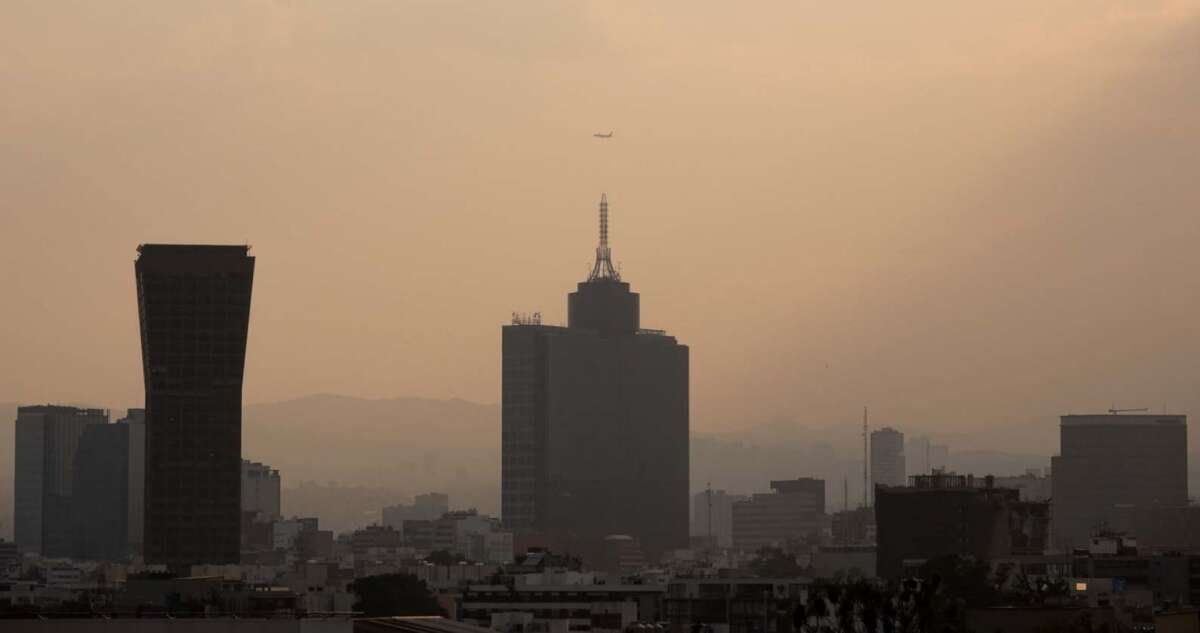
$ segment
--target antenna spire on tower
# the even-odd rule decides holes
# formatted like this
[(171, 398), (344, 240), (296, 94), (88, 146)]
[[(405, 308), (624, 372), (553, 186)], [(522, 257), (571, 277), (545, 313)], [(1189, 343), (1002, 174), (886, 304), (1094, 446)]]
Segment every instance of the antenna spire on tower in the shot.
[(588, 277), (588, 282), (602, 280), (620, 281), (620, 274), (614, 269), (611, 259), (611, 250), (608, 244), (608, 206), (606, 194), (602, 193), (599, 209), (599, 244), (596, 250), (596, 259), (592, 270)]

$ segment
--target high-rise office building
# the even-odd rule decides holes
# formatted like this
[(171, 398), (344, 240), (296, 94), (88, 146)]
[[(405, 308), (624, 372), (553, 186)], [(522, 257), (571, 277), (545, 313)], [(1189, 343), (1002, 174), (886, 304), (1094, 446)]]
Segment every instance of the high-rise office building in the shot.
[(128, 547), (130, 554), (142, 555), (143, 549), (145, 481), (145, 410), (141, 408), (132, 408), (127, 410), (127, 415), (116, 423), (128, 426), (128, 453), (128, 489), (127, 500), (128, 516), (127, 521)]
[(109, 413), (102, 409), (82, 409), (66, 406), (40, 405), (19, 407), (15, 428), (14, 490), (14, 540), (22, 551), (57, 557), (70, 557), (73, 552), (72, 503), (74, 458), (85, 428), (91, 425), (107, 424)]
[(75, 457), (73, 471), (73, 557), (78, 559), (116, 561), (125, 559), (129, 553), (128, 521), (129, 517), (129, 423), (87, 425), (81, 437)]
[(1053, 542), (1058, 547), (1082, 546), (1095, 533), (1105, 528), (1116, 529), (1119, 517), (1132, 511), (1144, 514), (1163, 508), (1182, 507), (1188, 505), (1187, 459), (1187, 421), (1184, 415), (1099, 414), (1099, 415), (1062, 415), (1060, 454), (1052, 459)]
[(253, 513), (257, 521), (269, 521), (281, 518), (281, 479), (278, 471), (265, 464), (242, 460), (241, 489), (241, 508), (243, 512)]
[(141, 245), (135, 266), (140, 317), (146, 408), (144, 542), (145, 561), (178, 567), (206, 563), (236, 563), (239, 559), (242, 385), (254, 265), (247, 246), (149, 245)]
[(907, 480), (904, 447), (904, 434), (890, 427), (885, 427), (874, 431), (870, 435), (870, 460), (872, 489), (876, 486), (904, 486)]
[(601, 197), (600, 240), (592, 273), (569, 296), (567, 327), (542, 326), (539, 318), (514, 318), (513, 324), (502, 328), (502, 515), (506, 526), (521, 535), (540, 534), (550, 543), (600, 555), (606, 535), (623, 534), (637, 539), (651, 558), (666, 550), (688, 546), (689, 469), (688, 348), (661, 331), (640, 329), (639, 299), (613, 266), (608, 241), (607, 198)]

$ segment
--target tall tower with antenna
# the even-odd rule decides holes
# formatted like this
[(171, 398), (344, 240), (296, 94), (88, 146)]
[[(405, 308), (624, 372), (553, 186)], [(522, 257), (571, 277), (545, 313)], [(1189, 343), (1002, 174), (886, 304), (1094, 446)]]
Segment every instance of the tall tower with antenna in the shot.
[[(502, 328), (501, 373), (502, 388), (501, 511), (505, 526), (535, 545), (570, 551), (590, 565), (604, 558), (607, 536), (621, 534), (636, 539), (648, 561), (689, 545), (689, 349), (661, 330), (640, 329), (639, 298), (613, 264), (610, 242), (609, 200), (603, 194), (599, 203), (599, 237), (593, 267), (568, 297), (568, 325), (557, 327), (518, 319)], [(709, 528), (710, 543), (718, 536), (719, 524)]]
[(570, 293), (568, 300), (568, 327), (593, 330), (605, 336), (636, 333), (639, 329), (640, 313), (639, 295), (630, 291), (629, 284), (621, 280), (620, 274), (613, 266), (609, 241), (609, 208), (606, 194), (602, 194), (599, 206), (599, 238), (594, 265), (586, 281), (579, 283), (576, 292)]

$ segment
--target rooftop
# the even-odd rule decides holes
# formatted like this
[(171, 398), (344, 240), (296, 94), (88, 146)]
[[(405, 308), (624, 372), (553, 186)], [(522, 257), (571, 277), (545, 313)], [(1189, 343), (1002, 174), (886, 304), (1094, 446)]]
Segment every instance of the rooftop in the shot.
[(1146, 427), (1169, 426), (1186, 426), (1186, 415), (1180, 414), (1155, 414), (1141, 413), (1137, 414), (1123, 413), (1105, 413), (1101, 414), (1070, 414), (1061, 416), (1061, 426), (1065, 427), (1084, 426), (1142, 426)]

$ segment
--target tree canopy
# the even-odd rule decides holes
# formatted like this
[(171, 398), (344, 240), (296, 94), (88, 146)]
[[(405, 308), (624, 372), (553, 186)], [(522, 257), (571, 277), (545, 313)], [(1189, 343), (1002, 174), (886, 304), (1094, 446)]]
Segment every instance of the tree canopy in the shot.
[(445, 615), (442, 609), (423, 581), (410, 574), (386, 574), (355, 579), (351, 584), (349, 589), (358, 597), (353, 609), (362, 612), (368, 617), (435, 615)]

